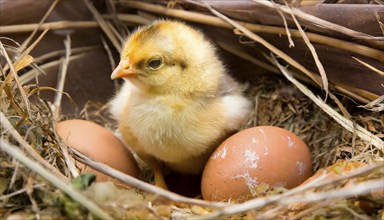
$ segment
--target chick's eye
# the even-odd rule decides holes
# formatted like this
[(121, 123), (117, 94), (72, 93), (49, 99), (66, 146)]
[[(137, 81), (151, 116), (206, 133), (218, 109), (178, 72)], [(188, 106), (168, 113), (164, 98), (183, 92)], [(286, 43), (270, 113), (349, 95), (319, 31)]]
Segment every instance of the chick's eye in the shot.
[(149, 60), (148, 65), (148, 67), (155, 70), (159, 68), (160, 68), (160, 67), (162, 64), (162, 60), (158, 58), (153, 59)]

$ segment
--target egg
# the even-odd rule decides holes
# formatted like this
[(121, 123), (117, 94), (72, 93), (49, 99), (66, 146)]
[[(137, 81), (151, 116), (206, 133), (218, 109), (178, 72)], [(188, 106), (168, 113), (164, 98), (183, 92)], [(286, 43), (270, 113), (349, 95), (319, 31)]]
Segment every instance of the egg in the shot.
[[(327, 167), (323, 168), (319, 170), (312, 176), (305, 181), (305, 182), (301, 184), (304, 185), (318, 180), (319, 178), (327, 180), (333, 180), (338, 178), (354, 170), (361, 168), (365, 166), (368, 166), (368, 164), (363, 162), (346, 160), (340, 160)], [(370, 192), (371, 197), (375, 200), (378, 201), (384, 201), (384, 184), (382, 188), (383, 189), (374, 190)], [(347, 183), (342, 187), (346, 188), (352, 188), (358, 180), (357, 178), (350, 178)]]
[[(132, 154), (114, 134), (105, 128), (93, 122), (82, 120), (68, 120), (57, 123), (57, 132), (63, 141), (64, 143), (91, 158), (97, 161), (104, 163), (109, 166), (124, 173), (137, 178), (139, 175), (139, 168)], [(76, 163), (81, 170), (81, 172), (90, 172), (96, 174), (96, 181), (108, 181), (110, 177), (85, 165), (80, 163)]]
[(259, 126), (243, 130), (233, 135), (224, 141), (213, 153), (210, 157), (203, 171), (201, 185), (202, 195), (204, 200), (217, 201), (226, 201), (230, 200), (239, 201), (258, 196), (259, 187), (283, 187), (289, 189), (299, 185), (303, 182), (311, 175), (312, 169), (312, 163), (310, 151), (305, 143), (295, 134), (285, 129), (272, 126)]
[[(312, 176), (302, 183), (302, 185), (304, 185), (314, 181), (319, 178), (324, 178), (330, 180), (335, 179), (355, 169), (368, 165), (368, 164), (362, 162), (356, 161), (341, 160), (325, 168), (319, 170)], [(325, 175), (325, 177), (321, 176)]]

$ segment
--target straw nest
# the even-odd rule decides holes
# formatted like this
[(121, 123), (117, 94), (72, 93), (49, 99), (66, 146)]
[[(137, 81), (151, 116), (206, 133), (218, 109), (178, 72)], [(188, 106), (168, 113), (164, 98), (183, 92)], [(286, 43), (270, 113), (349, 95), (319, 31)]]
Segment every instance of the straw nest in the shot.
[[(4, 1), (0, 2), (2, 13), (0, 32), (1, 76), (0, 95), (1, 99), (0, 198), (0, 217), (9, 219), (32, 218), (56, 219), (61, 218), (86, 219), (92, 218), (141, 219), (227, 218), (246, 219), (379, 219), (384, 217), (383, 155), (384, 121), (383, 31), (384, 8), (382, 0), (349, 0), (319, 1), (315, 0), (271, 1), (147, 1), (85, 1)], [(110, 120), (105, 103), (118, 85), (108, 84), (109, 73), (116, 64), (123, 40), (135, 26), (150, 23), (157, 18), (169, 18), (187, 21), (203, 29), (217, 44), (233, 75), (248, 86), (247, 94), (254, 104), (254, 110), (245, 126), (270, 125), (283, 127), (294, 132), (308, 144), (313, 157), (313, 173), (334, 164), (332, 169), (343, 171), (336, 177), (328, 179), (325, 174), (308, 184), (293, 189), (267, 193), (263, 196), (244, 202), (215, 203), (188, 197), (162, 190), (138, 180), (116, 173), (110, 168), (68, 148), (56, 134), (55, 122), (69, 118), (81, 118), (94, 121), (110, 129), (116, 128), (114, 122)], [(86, 187), (81, 190), (70, 166), (73, 157), (90, 166), (108, 173), (119, 181), (120, 189), (111, 183), (94, 183), (87, 187), (92, 177), (85, 175), (80, 179)], [(101, 85), (98, 89), (84, 91), (88, 84)], [(22, 19), (28, 6), (32, 12)], [(82, 31), (89, 32), (89, 35), (75, 35)], [(100, 71), (96, 65), (104, 65)], [(96, 93), (101, 88), (103, 95)]]

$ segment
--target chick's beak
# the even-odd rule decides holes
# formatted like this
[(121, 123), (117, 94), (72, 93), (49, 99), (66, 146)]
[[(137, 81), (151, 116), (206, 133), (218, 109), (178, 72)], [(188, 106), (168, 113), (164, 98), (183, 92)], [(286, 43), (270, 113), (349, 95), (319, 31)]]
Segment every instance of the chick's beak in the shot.
[(113, 80), (118, 78), (122, 78), (131, 76), (135, 76), (136, 74), (130, 66), (129, 61), (126, 60), (122, 60), (112, 73), (111, 75), (111, 79)]

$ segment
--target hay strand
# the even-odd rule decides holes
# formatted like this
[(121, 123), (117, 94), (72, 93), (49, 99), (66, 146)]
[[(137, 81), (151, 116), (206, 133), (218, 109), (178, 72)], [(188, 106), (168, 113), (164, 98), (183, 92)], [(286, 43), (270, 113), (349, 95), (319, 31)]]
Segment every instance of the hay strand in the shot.
[(20, 33), (29, 32), (36, 30), (40, 31), (48, 29), (51, 30), (75, 29), (79, 29), (96, 28), (99, 26), (97, 22), (93, 21), (56, 21), (54, 22), (48, 22), (40, 24), (22, 24), (14, 25), (0, 26), (0, 34)]
[(71, 52), (71, 39), (69, 34), (68, 33), (65, 42), (64, 40), (65, 49), (66, 53), (61, 66), (61, 70), (58, 77), (58, 83), (56, 88), (58, 92), (56, 92), (53, 105), (53, 111), (56, 118), (58, 118), (60, 113), (60, 109), (62, 98), (62, 97), (67, 71), (70, 60)]
[(319, 71), (322, 81), (322, 87), (325, 92), (325, 95), (326, 99), (329, 93), (329, 89), (327, 76), (324, 69), (323, 65), (319, 59), (319, 58), (314, 47), (310, 41), (308, 37), (302, 28), (293, 12), (292, 7), (287, 6), (294, 22), (302, 37), (302, 38), (310, 51), (312, 55), (316, 65)]
[(355, 57), (351, 57), (355, 60), (366, 67), (379, 74), (383, 76), (384, 76), (384, 71), (378, 69), (372, 66), (366, 62), (362, 61), (362, 60)]

